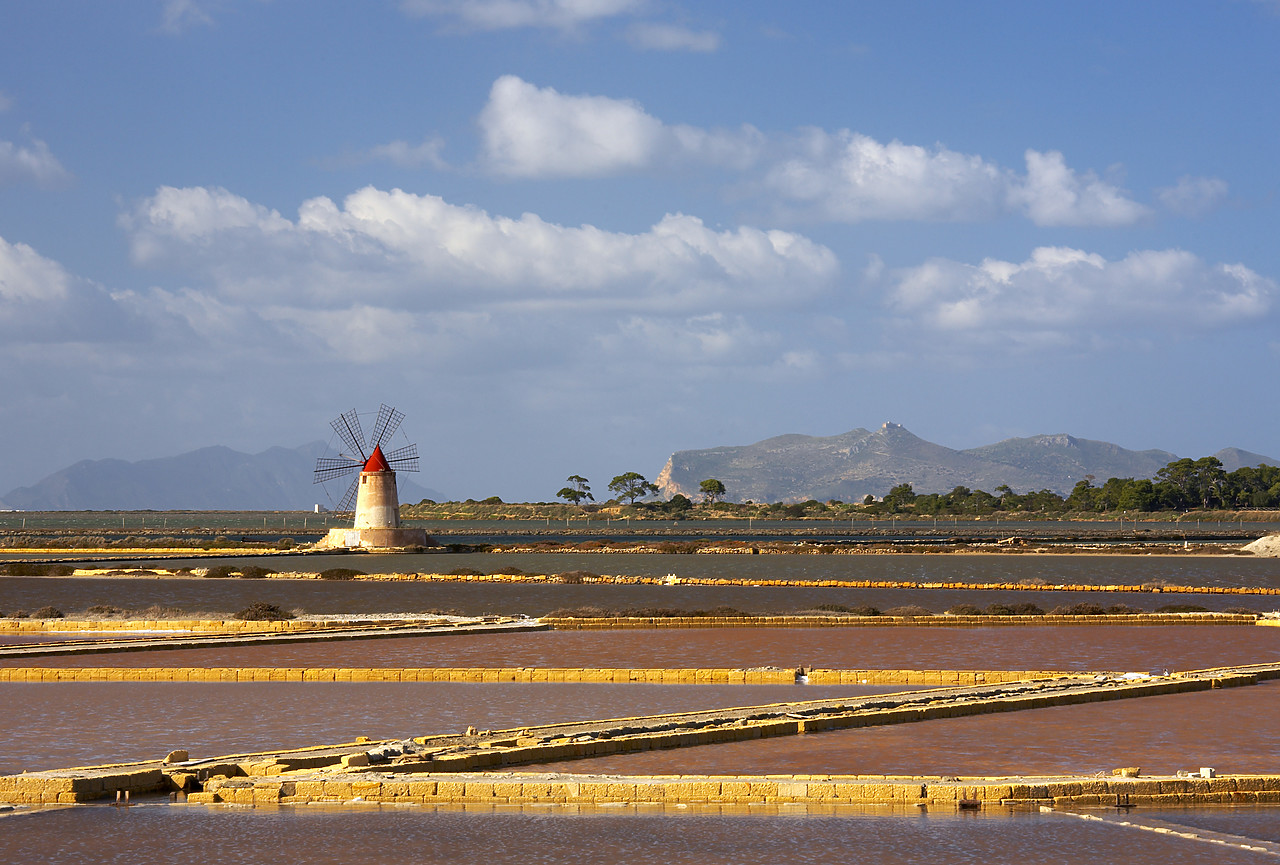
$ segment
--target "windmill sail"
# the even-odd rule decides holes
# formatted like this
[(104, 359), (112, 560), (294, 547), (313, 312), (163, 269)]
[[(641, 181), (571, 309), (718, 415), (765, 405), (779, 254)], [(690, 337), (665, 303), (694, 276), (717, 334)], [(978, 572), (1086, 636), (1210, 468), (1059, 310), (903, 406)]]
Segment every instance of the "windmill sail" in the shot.
[(419, 472), (419, 458), (416, 444), (408, 444), (385, 453), (381, 448), (398, 430), (404, 417), (403, 413), (383, 403), (379, 409), (371, 440), (365, 439), (357, 410), (353, 409), (343, 413), (329, 424), (346, 447), (346, 453), (318, 458), (314, 469), (313, 482), (319, 484), (337, 480), (351, 473), (356, 475), (335, 509), (339, 512), (350, 512), (358, 497), (360, 476), (361, 471), (375, 471), (370, 462), (379, 456), (378, 470)]
[(353, 409), (342, 414), (331, 422), (331, 426), (348, 449), (349, 453), (353, 456), (358, 454), (362, 462), (368, 456), (365, 451), (365, 442), (357, 412)]
[(404, 417), (403, 413), (383, 403), (380, 407), (372, 438), (370, 442), (370, 449), (379, 447), (389, 439), (398, 428)]

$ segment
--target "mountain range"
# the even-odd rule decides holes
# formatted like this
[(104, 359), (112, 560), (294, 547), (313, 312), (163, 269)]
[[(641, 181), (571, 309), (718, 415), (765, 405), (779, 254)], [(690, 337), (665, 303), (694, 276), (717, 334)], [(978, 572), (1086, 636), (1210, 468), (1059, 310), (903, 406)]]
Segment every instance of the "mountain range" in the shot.
[[(731, 500), (761, 502), (819, 500), (859, 501), (867, 495), (881, 496), (900, 483), (910, 483), (917, 493), (948, 492), (958, 485), (993, 492), (1003, 484), (1018, 492), (1048, 489), (1064, 494), (1088, 474), (1100, 483), (1111, 477), (1149, 478), (1178, 456), (1162, 450), (1132, 451), (1113, 444), (1061, 434), (1016, 438), (965, 450), (956, 450), (921, 439), (897, 424), (886, 423), (874, 432), (859, 428), (837, 436), (783, 435), (752, 444), (675, 452), (655, 480), (664, 499), (678, 493), (697, 499), (701, 480), (714, 477), (724, 482)], [(0, 508), (29, 510), (310, 510), (315, 503), (331, 508), (346, 489), (340, 482), (329, 490), (311, 483), (315, 460), (326, 453), (326, 444), (317, 441), (294, 448), (274, 447), (255, 455), (220, 446), (207, 447), (176, 456), (132, 462), (116, 459), (84, 460), (50, 475), (31, 486), (17, 488), (0, 497)], [(1264, 463), (1280, 466), (1279, 460), (1229, 447), (1214, 454), (1228, 471)], [(448, 496), (420, 485), (401, 473), (397, 480), (401, 502), (446, 501)]]
[[(347, 490), (345, 484), (337, 481), (329, 492), (312, 482), (316, 459), (326, 453), (326, 443), (317, 441), (294, 448), (274, 447), (257, 454), (245, 454), (223, 446), (207, 447), (176, 456), (132, 462), (117, 459), (83, 460), (46, 477), (30, 487), (19, 487), (0, 497), (0, 508), (23, 510), (310, 510), (316, 503), (332, 508)], [(414, 503), (424, 498), (443, 499), (442, 495), (401, 475), (396, 478), (401, 502)]]
[[(655, 481), (665, 499), (677, 493), (697, 499), (701, 480), (715, 478), (725, 484), (730, 500), (762, 502), (820, 500), (860, 501), (867, 495), (882, 496), (896, 485), (909, 482), (916, 493), (944, 493), (960, 486), (993, 492), (1003, 484), (1020, 493), (1048, 489), (1065, 495), (1083, 478), (1092, 474), (1100, 484), (1110, 477), (1153, 478), (1158, 470), (1180, 457), (1162, 450), (1133, 451), (1108, 443), (1059, 434), (1008, 439), (994, 444), (959, 451), (921, 439), (898, 424), (886, 422), (875, 432), (860, 428), (837, 436), (817, 437), (795, 434), (778, 436), (749, 445), (674, 452)], [(1229, 447), (1215, 454), (1227, 471), (1263, 463), (1280, 466), (1279, 460)]]

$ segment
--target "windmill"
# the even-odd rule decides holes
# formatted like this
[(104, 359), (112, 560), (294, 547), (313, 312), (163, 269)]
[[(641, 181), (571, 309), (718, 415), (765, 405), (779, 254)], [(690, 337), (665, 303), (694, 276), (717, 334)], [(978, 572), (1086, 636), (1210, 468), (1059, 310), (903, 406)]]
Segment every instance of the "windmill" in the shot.
[(319, 458), (314, 469), (314, 483), (321, 484), (355, 475), (335, 510), (348, 513), (354, 504), (354, 530), (333, 530), (330, 535), (341, 535), (341, 546), (391, 547), (427, 544), (423, 530), (401, 529), (395, 471), (419, 471), (419, 461), (416, 444), (410, 444), (384, 452), (383, 448), (399, 428), (405, 414), (383, 403), (380, 407), (370, 438), (365, 438), (358, 413), (354, 409), (343, 413), (331, 422), (331, 426), (346, 448), (335, 457), (329, 456)]

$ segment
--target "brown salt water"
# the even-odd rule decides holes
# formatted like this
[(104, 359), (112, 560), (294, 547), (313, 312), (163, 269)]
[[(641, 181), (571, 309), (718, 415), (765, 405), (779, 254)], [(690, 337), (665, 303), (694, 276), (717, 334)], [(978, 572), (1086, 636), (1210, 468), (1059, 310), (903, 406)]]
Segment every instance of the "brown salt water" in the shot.
[(811, 586), (689, 586), (466, 582), (191, 579), (122, 577), (0, 577), (0, 612), (28, 611), (51, 604), (70, 616), (102, 603), (140, 612), (156, 605), (189, 616), (226, 617), (258, 601), (275, 604), (286, 610), (317, 615), (443, 611), (464, 615), (521, 614), (540, 616), (558, 610), (592, 606), (610, 610), (657, 608), (693, 610), (730, 607), (754, 614), (810, 610), (822, 604), (869, 605), (884, 610), (913, 604), (940, 613), (959, 603), (976, 605), (1032, 603), (1047, 611), (1061, 605), (1087, 603), (1108, 606), (1120, 604), (1151, 611), (1170, 604), (1195, 604), (1211, 610), (1242, 608), (1266, 612), (1280, 607), (1280, 597), (1265, 595), (1201, 594), (1167, 591), (1152, 593), (1083, 592), (1028, 590), (860, 589)]
[(1139, 766), (1150, 775), (1212, 767), (1220, 773), (1280, 773), (1280, 733), (1274, 720), (1280, 713), (1280, 681), (1247, 687), (1074, 705), (770, 739), (567, 761), (542, 767), (550, 771), (631, 774), (714, 774), (813, 773), (990, 776), (1105, 773), (1122, 766)]
[[(527, 572), (551, 574), (579, 570), (602, 574), (660, 577), (673, 573), (690, 578), (821, 580), (825, 579), (930, 582), (977, 582), (1016, 583), (1026, 580), (1055, 584), (1116, 584), (1139, 585), (1164, 581), (1184, 585), (1223, 586), (1280, 586), (1280, 560), (1245, 556), (1152, 555), (954, 554), (831, 555), (791, 553), (753, 555), (733, 554), (611, 553), (575, 552), (571, 553), (488, 553), (272, 556), (267, 558), (219, 558), (217, 562), (265, 565), (282, 572), (314, 572), (337, 567), (358, 569), (370, 573), (444, 573), (463, 568), (489, 573), (514, 566)], [(209, 567), (208, 558), (157, 562), (135, 561), (141, 567)]]
[(111, 682), (107, 683), (11, 683), (3, 686), (7, 701), (22, 710), (0, 714), (0, 774), (153, 759), (180, 747), (199, 757), (346, 742), (362, 735), (377, 739), (460, 732), (473, 725), (479, 729), (505, 729), (537, 724), (718, 708), (903, 690), (893, 687), (702, 686), (585, 684), (443, 683), (181, 683)]
[(0, 835), (0, 862), (129, 863), (170, 860), (192, 856), (227, 863), (293, 862), (324, 863), (484, 863), (488, 865), (555, 863), (742, 865), (869, 862), (902, 865), (945, 863), (981, 865), (1102, 862), (1236, 865), (1260, 861), (1255, 853), (1051, 813), (988, 811), (972, 813), (872, 810), (851, 808), (806, 812), (712, 813), (692, 808), (682, 812), (625, 808), (607, 812), (559, 808), (491, 809), (272, 807), (245, 809), (158, 805), (125, 808), (99, 807), (58, 809), (3, 819)]
[(1261, 806), (1239, 806), (1228, 808), (1173, 808), (1154, 810), (1142, 809), (1141, 816), (1179, 825), (1194, 830), (1198, 829), (1219, 832), (1272, 842), (1280, 843), (1280, 808)]
[[(1108, 585), (1165, 585), (1161, 593), (857, 589), (826, 587), (663, 586), (538, 583), (455, 583), (287, 580), (31, 577), (0, 577), (0, 613), (52, 605), (70, 613), (104, 603), (136, 611), (155, 605), (187, 612), (233, 613), (259, 600), (315, 614), (450, 610), (465, 614), (543, 614), (558, 609), (592, 605), (613, 609), (657, 607), (703, 610), (725, 605), (752, 612), (782, 612), (813, 608), (819, 604), (870, 605), (885, 609), (914, 603), (938, 613), (956, 604), (1033, 603), (1045, 609), (1071, 603), (1125, 604), (1151, 610), (1170, 603), (1195, 603), (1210, 609), (1241, 607), (1266, 611), (1280, 607), (1280, 597), (1257, 595), (1193, 594), (1171, 591), (1170, 585), (1280, 587), (1280, 560), (1237, 556), (901, 555), (819, 555), (535, 554), (511, 554), (295, 556), (217, 560), (233, 564), (264, 564), (282, 571), (315, 571), (331, 567), (350, 567), (373, 573), (422, 573), (465, 569), (487, 572), (510, 567), (551, 574), (577, 570), (606, 574), (660, 577), (820, 580)], [(164, 567), (208, 567), (210, 560), (161, 562)]]
[(1073, 626), (939, 627), (874, 627), (802, 629), (681, 629), (599, 631), (549, 631), (513, 634), (466, 634), (411, 638), (247, 646), (106, 654), (4, 659), (3, 666), (254, 667), (490, 667), (729, 668), (769, 666), (792, 668), (801, 665), (830, 669), (988, 669), (1114, 671), (1184, 670), (1280, 660), (1280, 628), (1247, 625), (1231, 626), (1186, 625), (1162, 626), (1077, 625)]

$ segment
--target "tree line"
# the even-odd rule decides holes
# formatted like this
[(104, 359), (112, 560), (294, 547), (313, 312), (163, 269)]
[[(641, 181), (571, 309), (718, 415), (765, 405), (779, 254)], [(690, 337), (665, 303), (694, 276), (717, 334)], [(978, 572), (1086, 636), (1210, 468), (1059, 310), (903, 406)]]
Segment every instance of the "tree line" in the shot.
[[(627, 499), (628, 503), (634, 505), (636, 500), (657, 494), (660, 489), (638, 472), (630, 471), (614, 477), (607, 487), (620, 499)], [(581, 505), (587, 501), (595, 501), (588, 478), (574, 474), (567, 478), (568, 486), (564, 487), (557, 493), (557, 497), (575, 505)], [(720, 480), (712, 478), (700, 481), (700, 489), (705, 503), (711, 504), (722, 499), (727, 493), (726, 487)], [(668, 504), (675, 504), (678, 510), (692, 508), (692, 501), (682, 494), (676, 494)]]
[(1157, 472), (1155, 479), (1110, 478), (1098, 487), (1092, 474), (1078, 482), (1066, 497), (1047, 489), (1018, 495), (1006, 485), (998, 486), (993, 494), (960, 486), (945, 494), (916, 494), (909, 483), (894, 486), (879, 503), (869, 496), (863, 503), (869, 511), (883, 513), (910, 513), (922, 515), (977, 515), (998, 512), (1149, 512), (1200, 509), (1280, 508), (1280, 467), (1265, 464), (1226, 472), (1221, 461), (1213, 456), (1195, 460), (1184, 458), (1171, 462)]

